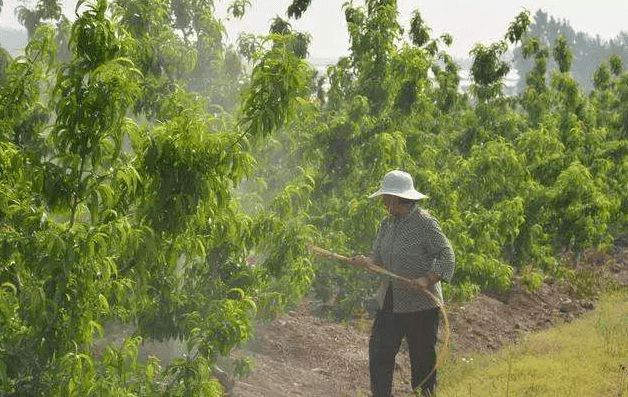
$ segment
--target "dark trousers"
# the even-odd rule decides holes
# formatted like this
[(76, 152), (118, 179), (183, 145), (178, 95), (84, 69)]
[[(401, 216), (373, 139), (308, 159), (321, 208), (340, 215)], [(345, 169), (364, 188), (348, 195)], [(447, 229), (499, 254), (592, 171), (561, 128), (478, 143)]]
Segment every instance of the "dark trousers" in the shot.
[(391, 397), (392, 382), (396, 356), (404, 336), (408, 344), (412, 377), (411, 382), (413, 390), (417, 393), (419, 387), (423, 396), (432, 396), (436, 385), (436, 370), (426, 379), (425, 379), (435, 365), (436, 359), (436, 353), (435, 349), (439, 320), (439, 312), (437, 308), (421, 311), (406, 313), (392, 313), (390, 301), (388, 292), (383, 310), (378, 311), (373, 326), (369, 346), (369, 361), (372, 397)]

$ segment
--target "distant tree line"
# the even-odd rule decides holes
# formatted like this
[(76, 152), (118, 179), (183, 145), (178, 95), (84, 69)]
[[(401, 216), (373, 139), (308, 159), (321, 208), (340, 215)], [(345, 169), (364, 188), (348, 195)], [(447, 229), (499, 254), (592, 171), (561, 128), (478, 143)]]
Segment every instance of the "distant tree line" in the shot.
[[(538, 9), (534, 16), (534, 20), (527, 34), (528, 37), (536, 37), (541, 46), (548, 47), (551, 51), (560, 36), (564, 36), (573, 53), (573, 65), (571, 69), (574, 78), (584, 90), (590, 91), (594, 88), (593, 75), (600, 65), (614, 55), (620, 57), (624, 65), (628, 63), (628, 32), (621, 31), (614, 39), (604, 40), (598, 35), (594, 37), (586, 33), (577, 31), (564, 19), (557, 19)], [(524, 57), (521, 46), (514, 50), (514, 67), (518, 72), (519, 76), (526, 76), (533, 68), (533, 61)], [(548, 77), (551, 70), (557, 70), (557, 64), (553, 59), (549, 59), (547, 73)], [(520, 78), (516, 91), (521, 92), (526, 84), (525, 78)]]

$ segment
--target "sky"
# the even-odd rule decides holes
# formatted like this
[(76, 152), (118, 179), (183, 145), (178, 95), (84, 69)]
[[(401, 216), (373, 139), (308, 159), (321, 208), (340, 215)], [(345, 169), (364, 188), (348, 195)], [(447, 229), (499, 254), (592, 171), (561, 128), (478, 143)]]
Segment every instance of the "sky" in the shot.
[[(421, 0), (398, 0), (399, 22), (407, 28), (413, 10), (419, 9), (425, 22), (431, 27), (433, 34), (449, 33), (454, 36), (454, 42), (449, 52), (456, 57), (467, 57), (469, 51), (476, 42), (489, 43), (502, 38), (509, 24), (519, 12), (525, 8), (533, 14), (538, 9), (542, 9), (555, 17), (568, 20), (574, 29), (607, 39), (614, 37), (622, 30), (628, 31), (628, 0)], [(291, 21), (294, 29), (312, 34), (310, 53), (311, 58), (335, 58), (346, 54), (349, 46), (342, 6), (346, 0), (312, 0), (312, 4), (300, 21)], [(251, 0), (252, 6), (242, 20), (225, 20), (229, 42), (235, 42), (240, 31), (261, 34), (266, 33), (273, 17), (277, 15), (284, 17), (291, 0)], [(20, 27), (13, 12), (16, 6), (22, 3), (22, 0), (5, 0), (0, 15), (0, 26), (16, 28)], [(228, 0), (215, 0), (218, 16), (227, 17)], [(75, 1), (63, 0), (66, 15), (73, 15)], [(36, 0), (25, 0), (26, 5), (34, 4)]]

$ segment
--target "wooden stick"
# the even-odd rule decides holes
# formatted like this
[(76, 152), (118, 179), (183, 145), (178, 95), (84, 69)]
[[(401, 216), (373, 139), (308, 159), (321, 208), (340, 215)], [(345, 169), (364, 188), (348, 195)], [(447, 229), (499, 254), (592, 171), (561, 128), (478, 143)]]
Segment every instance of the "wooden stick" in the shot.
[(375, 265), (361, 264), (357, 264), (350, 258), (333, 252), (317, 246), (310, 244), (308, 248), (309, 248), (311, 252), (319, 256), (329, 259), (334, 259), (350, 264), (350, 265), (363, 268), (371, 272), (393, 278), (408, 284), (416, 288), (416, 284), (409, 279), (405, 278), (394, 273), (390, 272), (383, 267)]
[(311, 252), (319, 256), (329, 259), (335, 259), (349, 264), (353, 266), (360, 267), (377, 274), (390, 277), (404, 283), (413, 288), (425, 291), (424, 289), (419, 287), (416, 283), (410, 279), (400, 276), (387, 270), (383, 266), (364, 264), (357, 264), (350, 258), (333, 252), (311, 244), (308, 247)]

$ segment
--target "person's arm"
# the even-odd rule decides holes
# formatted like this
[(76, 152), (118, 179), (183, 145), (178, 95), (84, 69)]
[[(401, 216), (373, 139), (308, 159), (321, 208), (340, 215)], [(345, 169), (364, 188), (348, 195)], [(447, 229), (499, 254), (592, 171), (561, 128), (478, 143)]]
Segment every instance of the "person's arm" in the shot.
[(429, 256), (433, 258), (431, 270), (427, 272), (425, 276), (418, 278), (416, 282), (421, 288), (426, 288), (440, 281), (450, 282), (453, 276), (455, 265), (455, 256), (450, 243), (442, 231), (437, 221), (433, 218), (427, 218), (424, 233), (424, 243)]
[(442, 277), (440, 275), (430, 271), (428, 272), (427, 272), (425, 276), (419, 277), (419, 278), (415, 280), (417, 285), (422, 288), (427, 288), (434, 284), (435, 284), (440, 281), (441, 281)]

